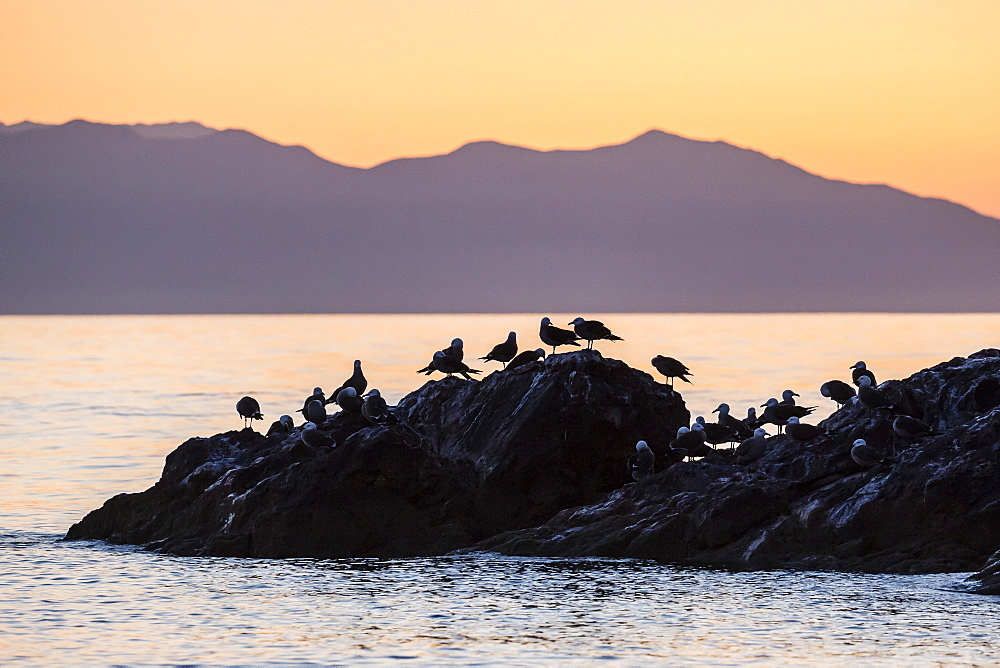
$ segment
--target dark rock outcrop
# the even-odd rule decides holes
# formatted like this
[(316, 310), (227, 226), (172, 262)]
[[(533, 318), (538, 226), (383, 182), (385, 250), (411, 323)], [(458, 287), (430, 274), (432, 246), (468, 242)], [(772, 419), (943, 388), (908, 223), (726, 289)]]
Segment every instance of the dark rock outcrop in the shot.
[[(431, 382), (403, 399), (394, 412), (404, 424), (370, 426), (359, 417), (338, 413), (323, 428), (336, 438), (336, 448), (309, 448), (296, 433), (268, 438), (247, 430), (187, 441), (168, 457), (161, 480), (144, 493), (116, 496), (70, 529), (67, 538), (95, 538), (142, 545), (176, 554), (337, 557), (431, 555), (460, 549), (493, 551), (514, 555), (639, 557), (675, 563), (744, 569), (797, 568), (909, 573), (977, 570), (1000, 545), (1000, 351), (989, 349), (880, 385), (898, 411), (927, 422), (935, 433), (909, 442), (893, 433), (891, 411), (873, 411), (853, 400), (820, 424), (826, 433), (805, 444), (780, 435), (768, 438), (765, 456), (746, 467), (723, 447), (698, 461), (659, 465), (656, 474), (632, 483), (624, 464), (640, 437), (661, 455), (678, 427), (690, 419), (681, 397), (646, 374), (591, 350), (562, 354), (475, 382), (452, 378)], [(857, 437), (886, 455), (886, 463), (864, 469), (849, 456)], [(1000, 584), (997, 556), (969, 587), (993, 592)]]
[[(509, 554), (636, 557), (743, 569), (800, 568), (914, 573), (975, 570), (1000, 544), (1000, 408), (996, 390), (1000, 372), (1000, 350), (984, 350), (966, 359), (956, 358), (899, 381), (890, 381), (880, 386), (901, 410), (928, 423), (940, 433), (908, 444), (894, 434), (889, 413), (879, 414), (853, 401), (820, 424), (830, 434), (803, 445), (783, 436), (769, 438), (766, 456), (750, 468), (701, 462), (682, 463), (613, 493), (596, 505), (564, 510), (540, 526), (493, 536), (476, 547)], [(862, 470), (848, 455), (854, 439), (863, 437), (893, 460), (876, 469)]]
[(638, 440), (651, 434), (672, 434), (690, 418), (680, 396), (642, 372), (590, 350), (554, 356), (513, 370), (495, 372), (479, 383), (453, 378), (430, 382), (405, 398), (393, 412), (406, 424), (370, 426), (358, 416), (339, 412), (322, 427), (336, 438), (337, 447), (313, 449), (302, 443), (298, 432), (267, 438), (248, 430), (189, 440), (168, 456), (161, 479), (146, 492), (116, 496), (69, 529), (67, 539), (97, 538), (121, 543), (140, 544), (172, 554), (275, 557), (409, 556), (443, 554), (502, 531), (536, 525), (567, 507), (595, 502), (630, 479), (624, 464)]

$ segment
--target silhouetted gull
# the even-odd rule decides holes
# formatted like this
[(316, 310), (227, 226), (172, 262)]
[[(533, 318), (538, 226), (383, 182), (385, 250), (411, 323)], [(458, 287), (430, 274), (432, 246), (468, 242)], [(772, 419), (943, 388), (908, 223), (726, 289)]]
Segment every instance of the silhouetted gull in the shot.
[(504, 366), (514, 358), (517, 353), (518, 347), (516, 341), (516, 332), (511, 331), (505, 341), (493, 347), (490, 353), (478, 359), (488, 361), (501, 361)]
[(304, 412), (304, 416), (308, 422), (312, 422), (318, 425), (324, 423), (327, 418), (327, 414), (325, 404), (317, 399), (309, 401)]
[(651, 475), (654, 471), (655, 455), (644, 440), (639, 440), (636, 445), (636, 452), (631, 461), (631, 469), (633, 480), (638, 481)]
[[(730, 413), (730, 406), (726, 403), (722, 403), (712, 412), (718, 412), (719, 414), (717, 421), (718, 424), (728, 427), (735, 435), (736, 439), (744, 440), (753, 436), (754, 428), (748, 426), (745, 422), (734, 417)], [(756, 424), (756, 417), (754, 414), (754, 421)]]
[(552, 346), (554, 355), (556, 347), (565, 345), (580, 346), (577, 342), (578, 338), (574, 332), (556, 327), (551, 324), (550, 318), (544, 316), (541, 320), (539, 335), (542, 342), (548, 346)]
[(779, 403), (782, 405), (788, 405), (795, 406), (795, 397), (800, 395), (789, 389), (785, 389), (782, 394), (782, 399)]
[(469, 368), (466, 364), (449, 356), (443, 351), (439, 351), (434, 354), (432, 363), (435, 369), (444, 373), (450, 376), (453, 374), (458, 373), (468, 380), (474, 380), (467, 374), (478, 374), (482, 371)]
[(871, 386), (872, 381), (870, 377), (866, 376), (860, 376), (859, 379), (858, 397), (859, 401), (867, 407), (877, 410), (882, 409), (888, 409), (890, 410), (894, 408), (892, 402), (884, 392)]
[(314, 448), (327, 447), (335, 447), (336, 443), (334, 437), (330, 434), (321, 430), (313, 422), (308, 422), (302, 428), (300, 435), (302, 442), (309, 446)]
[(893, 431), (898, 435), (907, 441), (920, 438), (926, 436), (934, 435), (937, 433), (931, 427), (921, 420), (905, 415), (899, 415), (894, 420), (892, 424)]
[(686, 376), (693, 375), (686, 365), (674, 358), (661, 355), (658, 355), (651, 360), (652, 366), (660, 373), (668, 379), (670, 387), (673, 388), (673, 378), (679, 378), (685, 382), (691, 383)]
[(682, 450), (689, 456), (699, 456), (694, 453), (700, 452), (705, 443), (705, 436), (703, 431), (695, 431), (685, 426), (681, 426), (677, 431), (675, 439), (668, 446), (673, 450)]
[(751, 406), (747, 410), (747, 417), (741, 421), (752, 431), (759, 427), (762, 423), (758, 418), (756, 412), (756, 408)]
[(361, 413), (363, 404), (363, 400), (354, 387), (348, 386), (339, 391), (336, 397), (336, 403), (345, 411), (353, 413)]
[[(450, 346), (438, 352), (458, 362), (462, 362), (464, 358), (464, 344), (461, 338), (454, 338)], [(433, 360), (425, 367), (417, 371), (417, 373), (423, 373), (430, 376), (436, 369)]]
[(302, 408), (295, 411), (305, 413), (309, 403), (314, 400), (318, 400), (324, 404), (328, 403), (321, 387), (315, 387), (312, 394), (305, 398)]
[(769, 423), (778, 426), (780, 434), (789, 417), (804, 417), (812, 413), (816, 407), (804, 407), (795, 405), (781, 404), (774, 398), (770, 398), (763, 406), (764, 410), (759, 419), (760, 424)]
[(710, 444), (715, 445), (732, 442), (737, 439), (736, 433), (729, 427), (725, 425), (716, 423), (708, 423), (703, 416), (697, 416), (696, 423), (701, 425), (704, 432), (706, 441)]
[(511, 370), (524, 365), (543, 359), (545, 355), (544, 349), (537, 349), (533, 350), (524, 351), (515, 356), (506, 366), (506, 370)]
[(236, 403), (236, 409), (238, 413), (244, 420), (244, 428), (248, 427), (248, 421), (251, 426), (254, 419), (263, 419), (259, 404), (256, 399), (249, 396), (244, 396)]
[(592, 349), (595, 341), (599, 340), (620, 341), (624, 339), (612, 333), (602, 322), (594, 320), (586, 320), (582, 317), (578, 317), (568, 324), (573, 325), (575, 334), (581, 339), (588, 341), (587, 349)]
[(874, 374), (869, 370), (868, 370), (864, 361), (859, 361), (850, 367), (852, 370), (852, 379), (855, 385), (860, 386), (859, 378), (866, 376), (870, 378), (872, 387), (877, 385), (877, 384)]
[(362, 415), (374, 423), (378, 423), (385, 419), (388, 415), (388, 407), (385, 399), (381, 397), (379, 390), (373, 389), (364, 396), (364, 401), (361, 410)]
[(354, 360), (354, 370), (352, 376), (343, 383), (331, 396), (327, 403), (332, 403), (341, 391), (347, 387), (351, 387), (355, 389), (358, 396), (361, 396), (366, 390), (368, 383), (363, 373), (361, 360)]
[(767, 446), (766, 440), (767, 434), (765, 430), (761, 428), (756, 428), (753, 436), (742, 441), (736, 448), (735, 452), (740, 463), (749, 464), (756, 462), (765, 455)]
[(274, 434), (287, 434), (292, 432), (294, 428), (294, 422), (290, 415), (282, 415), (278, 420), (272, 423), (266, 434), (268, 437)]
[(841, 380), (830, 380), (820, 386), (820, 392), (822, 396), (829, 398), (836, 402), (838, 406), (843, 406), (856, 396), (856, 391), (852, 386)]
[(852, 459), (861, 467), (867, 469), (872, 468), (888, 461), (879, 451), (869, 446), (864, 439), (858, 439), (854, 441), (850, 454)]
[(826, 433), (817, 426), (800, 422), (798, 417), (792, 416), (788, 418), (785, 428), (785, 434), (794, 440), (802, 442), (808, 442), (821, 435)]

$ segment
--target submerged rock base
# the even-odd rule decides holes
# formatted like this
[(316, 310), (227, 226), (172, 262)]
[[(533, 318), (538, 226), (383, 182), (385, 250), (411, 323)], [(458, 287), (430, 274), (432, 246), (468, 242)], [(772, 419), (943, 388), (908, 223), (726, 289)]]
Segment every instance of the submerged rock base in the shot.
[[(359, 417), (340, 412), (321, 426), (337, 440), (336, 448), (310, 448), (294, 433), (267, 438), (248, 430), (187, 441), (168, 457), (161, 480), (146, 492), (116, 496), (70, 529), (68, 539), (96, 538), (178, 554), (274, 557), (418, 556), (471, 548), (515, 555), (641, 557), (676, 563), (746, 569), (799, 568), (911, 573), (976, 570), (1000, 545), (1000, 351), (989, 349), (880, 385), (899, 411), (927, 422), (937, 433), (908, 443), (893, 432), (889, 411), (873, 411), (853, 401), (820, 424), (827, 433), (805, 444), (780, 435), (768, 439), (765, 457), (745, 467), (725, 447), (698, 461), (658, 465), (657, 474), (633, 483), (624, 464), (641, 438), (660, 453), (689, 415), (679, 394), (645, 374), (591, 350), (564, 354), (474, 382), (452, 378), (428, 383), (402, 400), (394, 412), (404, 424), (370, 426)], [(888, 455), (887, 463), (864, 470), (849, 455), (854, 439), (861, 438)]]

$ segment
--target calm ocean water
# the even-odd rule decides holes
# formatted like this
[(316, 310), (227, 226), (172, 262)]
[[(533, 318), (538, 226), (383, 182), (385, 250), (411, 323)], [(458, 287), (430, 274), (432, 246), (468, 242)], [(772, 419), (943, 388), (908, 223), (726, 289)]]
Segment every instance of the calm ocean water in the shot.
[[(268, 424), (282, 413), (292, 413), (316, 384), (330, 391), (350, 374), (352, 360), (362, 358), (369, 382), (393, 402), (426, 380), (413, 372), (457, 335), (465, 340), (467, 358), (482, 356), (514, 329), (522, 348), (537, 347), (538, 315), (360, 316), (218, 316), (0, 317), (0, 663), (281, 663), (382, 662), (402, 658), (425, 663), (548, 663), (605, 661), (693, 663), (934, 662), (997, 663), (1000, 659), (1000, 599), (950, 591), (962, 575), (888, 576), (787, 572), (735, 574), (630, 561), (516, 559), (485, 556), (413, 560), (275, 561), (174, 558), (95, 543), (57, 543), (69, 525), (116, 493), (146, 489), (158, 478), (165, 456), (186, 438), (241, 427), (233, 405), (244, 393), (258, 397)], [(707, 415), (723, 400), (739, 413), (791, 387), (825, 416), (833, 407), (817, 393), (822, 381), (849, 376), (848, 366), (863, 358), (881, 380), (900, 378), (945, 359), (1000, 345), (1000, 315), (585, 315), (602, 319), (626, 341), (597, 345), (604, 354), (651, 372), (649, 361), (656, 353), (677, 357), (693, 368), (695, 384), (679, 387), (693, 413)], [(557, 325), (570, 321), (574, 314), (552, 318)]]

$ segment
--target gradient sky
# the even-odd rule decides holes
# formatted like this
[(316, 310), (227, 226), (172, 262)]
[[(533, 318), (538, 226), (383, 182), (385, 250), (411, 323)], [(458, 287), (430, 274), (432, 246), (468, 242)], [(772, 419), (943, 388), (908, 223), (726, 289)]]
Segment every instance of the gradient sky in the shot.
[(334, 162), (366, 166), (399, 156), (442, 153), (472, 140), (488, 138), (541, 148), (586, 147), (622, 141), (653, 127), (699, 139), (721, 139), (780, 157), (821, 175), (861, 182), (885, 182), (918, 194), (952, 199), (1000, 217), (1000, 8), (998, 0), (842, 0), (835, 2), (708, 0), (703, 2), (547, 0), (489, 2), (384, 0), (248, 2), (244, 0), (0, 0), (0, 121), (61, 123), (76, 118), (113, 123), (197, 120), (216, 128), (241, 127), (280, 143), (303, 144)]

